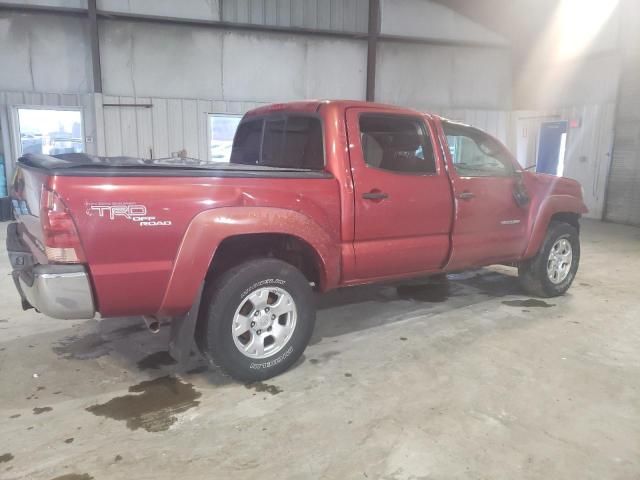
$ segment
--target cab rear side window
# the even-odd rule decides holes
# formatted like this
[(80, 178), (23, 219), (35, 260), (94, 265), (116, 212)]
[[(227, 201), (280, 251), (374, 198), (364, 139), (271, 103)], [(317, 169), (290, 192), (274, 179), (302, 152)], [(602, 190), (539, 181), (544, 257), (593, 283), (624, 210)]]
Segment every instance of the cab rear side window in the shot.
[(434, 152), (423, 122), (418, 118), (400, 115), (363, 114), (360, 118), (359, 123), (364, 159), (366, 164), (371, 167), (394, 172), (420, 174), (437, 174)]
[(291, 114), (275, 116), (249, 120), (241, 123), (235, 135), (230, 163), (288, 168), (294, 168), (314, 170), (322, 170), (324, 166), (324, 157), (322, 127), (318, 117)]

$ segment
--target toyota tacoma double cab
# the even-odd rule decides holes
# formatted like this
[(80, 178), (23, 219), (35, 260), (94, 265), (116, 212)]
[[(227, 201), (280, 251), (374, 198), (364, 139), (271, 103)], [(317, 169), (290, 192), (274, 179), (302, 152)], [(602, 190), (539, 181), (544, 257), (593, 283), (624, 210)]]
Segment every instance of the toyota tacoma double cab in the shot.
[(586, 210), (580, 185), (574, 180), (524, 171), (500, 142), (477, 128), (405, 108), (357, 101), (304, 101), (265, 106), (248, 112), (238, 125), (229, 163), (212, 163), (185, 158), (156, 159), (107, 158), (76, 154), (50, 156), (27, 154), (19, 159), (10, 193), (17, 221), (8, 226), (7, 248), (22, 305), (56, 318), (83, 319), (141, 315), (154, 330), (160, 320), (170, 320), (170, 353), (181, 360), (195, 343), (208, 360), (241, 381), (260, 381), (285, 371), (302, 355), (316, 322), (313, 291), (324, 292), (340, 287), (441, 274), (493, 264), (515, 265), (525, 291), (545, 298), (564, 294), (574, 280), (580, 259), (579, 219)]

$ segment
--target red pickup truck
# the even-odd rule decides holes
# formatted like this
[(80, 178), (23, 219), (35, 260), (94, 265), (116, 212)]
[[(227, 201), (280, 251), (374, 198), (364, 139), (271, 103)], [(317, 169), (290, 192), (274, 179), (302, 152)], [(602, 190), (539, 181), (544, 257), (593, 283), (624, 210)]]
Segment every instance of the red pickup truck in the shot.
[(230, 163), (210, 163), (184, 158), (153, 160), (90, 157), (79, 153), (55, 156), (25, 155), (19, 161), (11, 192), (17, 222), (9, 225), (7, 241), (15, 282), (25, 308), (34, 308), (52, 317), (72, 319), (142, 315), (153, 330), (161, 319), (171, 319), (170, 352), (180, 359), (195, 341), (207, 359), (242, 381), (262, 380), (287, 370), (303, 353), (316, 321), (312, 290), (323, 292), (339, 287), (444, 273), (496, 263), (516, 266), (526, 291), (544, 297), (564, 294), (576, 275), (580, 256), (579, 217), (586, 212), (579, 183), (572, 180), (523, 171), (502, 143), (479, 129), (408, 109), (357, 101), (309, 101), (266, 106), (248, 112), (240, 123), (234, 140)]

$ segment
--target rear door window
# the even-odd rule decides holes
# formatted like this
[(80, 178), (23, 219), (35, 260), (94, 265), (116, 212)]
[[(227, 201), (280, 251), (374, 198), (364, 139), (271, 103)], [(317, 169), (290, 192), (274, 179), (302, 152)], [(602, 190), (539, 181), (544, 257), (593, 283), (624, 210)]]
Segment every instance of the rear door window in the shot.
[(359, 123), (363, 153), (366, 164), (371, 167), (394, 172), (420, 174), (433, 174), (437, 173), (433, 148), (422, 121), (417, 118), (399, 115), (364, 114), (360, 118)]
[(315, 116), (293, 115), (281, 115), (252, 120), (241, 123), (235, 137), (231, 157), (231, 163), (268, 166), (284, 168), (294, 168), (316, 170), (322, 170), (324, 166), (323, 135), (320, 119)]

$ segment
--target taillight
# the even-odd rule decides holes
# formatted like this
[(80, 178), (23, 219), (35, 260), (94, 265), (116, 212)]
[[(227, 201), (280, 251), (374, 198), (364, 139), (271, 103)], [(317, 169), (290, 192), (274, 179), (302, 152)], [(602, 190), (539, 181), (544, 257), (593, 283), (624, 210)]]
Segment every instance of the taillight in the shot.
[(85, 261), (84, 253), (82, 248), (77, 230), (71, 215), (68, 209), (62, 200), (55, 191), (44, 188), (42, 192), (41, 205), (41, 222), (44, 234), (43, 241), (47, 258), (52, 262), (69, 263), (80, 263)]

